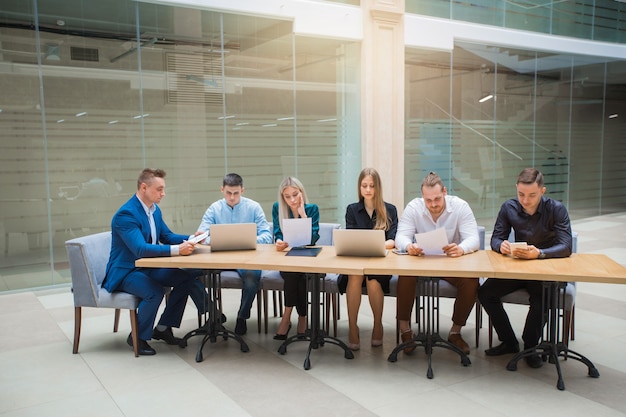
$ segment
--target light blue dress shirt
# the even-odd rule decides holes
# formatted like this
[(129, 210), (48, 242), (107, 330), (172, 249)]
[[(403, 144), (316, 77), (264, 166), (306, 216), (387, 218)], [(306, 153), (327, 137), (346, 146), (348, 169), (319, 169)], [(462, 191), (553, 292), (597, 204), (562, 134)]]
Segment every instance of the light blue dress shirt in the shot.
[[(198, 228), (198, 231), (210, 231), (210, 225), (215, 224), (254, 223), (257, 225), (257, 243), (262, 244), (266, 244), (273, 243), (273, 239), (270, 225), (267, 221), (264, 213), (260, 204), (255, 201), (242, 196), (239, 203), (233, 207), (229, 206), (224, 198), (213, 203), (206, 211)], [(210, 244), (210, 235), (205, 242), (205, 244)]]

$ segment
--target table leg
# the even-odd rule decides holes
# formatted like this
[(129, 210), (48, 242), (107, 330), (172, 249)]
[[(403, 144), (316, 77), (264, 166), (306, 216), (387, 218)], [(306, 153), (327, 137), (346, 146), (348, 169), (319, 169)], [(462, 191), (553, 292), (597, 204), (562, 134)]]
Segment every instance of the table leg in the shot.
[(433, 379), (432, 360), (432, 352), (434, 347), (441, 347), (457, 353), (461, 358), (461, 364), (464, 366), (470, 366), (471, 362), (468, 356), (460, 349), (455, 345), (442, 338), (439, 334), (439, 284), (440, 278), (434, 277), (418, 277), (418, 304), (416, 307), (419, 313), (418, 331), (412, 341), (401, 343), (392, 351), (388, 358), (388, 362), (396, 362), (398, 353), (405, 348), (415, 344), (418, 346), (423, 346), (427, 357), (427, 378)]
[(311, 323), (310, 327), (306, 332), (304, 336), (292, 336), (285, 340), (278, 348), (278, 353), (285, 354), (287, 350), (288, 345), (295, 342), (308, 341), (309, 343), (303, 366), (305, 370), (309, 370), (311, 367), (310, 355), (312, 350), (319, 347), (323, 347), (325, 343), (333, 344), (338, 346), (344, 350), (344, 357), (347, 359), (354, 359), (354, 354), (345, 343), (337, 338), (328, 335), (320, 326), (321, 319), (320, 310), (320, 280), (323, 279), (325, 274), (306, 274), (307, 283), (309, 283), (311, 296)]
[(507, 370), (513, 371), (517, 371), (517, 363), (521, 358), (539, 354), (543, 360), (555, 365), (557, 372), (557, 388), (564, 391), (565, 387), (560, 364), (558, 358), (573, 359), (583, 363), (588, 367), (588, 376), (595, 378), (599, 378), (599, 372), (592, 362), (584, 356), (568, 348), (563, 340), (559, 340), (559, 333), (560, 326), (564, 326), (564, 314), (560, 314), (564, 307), (565, 303), (565, 287), (568, 283), (560, 282), (549, 282), (543, 282), (542, 290), (543, 300), (547, 305), (542, 306), (545, 315), (544, 322), (547, 323), (547, 328), (544, 332), (542, 339), (538, 345), (518, 353), (512, 358), (506, 366)]
[(249, 347), (241, 337), (233, 332), (225, 328), (222, 323), (222, 313), (219, 307), (221, 282), (221, 271), (211, 270), (203, 277), (209, 295), (208, 300), (208, 305), (205, 306), (204, 320), (204, 324), (200, 327), (187, 333), (180, 343), (180, 347), (186, 347), (189, 338), (199, 335), (204, 335), (196, 355), (196, 362), (203, 362), (203, 349), (205, 344), (209, 341), (214, 344), (220, 336), (225, 340), (231, 337), (239, 342), (241, 352), (249, 352)]

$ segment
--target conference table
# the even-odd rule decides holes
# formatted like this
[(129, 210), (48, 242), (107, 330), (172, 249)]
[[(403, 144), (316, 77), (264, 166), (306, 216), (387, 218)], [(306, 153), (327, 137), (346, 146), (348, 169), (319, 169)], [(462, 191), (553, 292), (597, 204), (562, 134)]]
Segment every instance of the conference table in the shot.
[(441, 347), (452, 351), (460, 355), (462, 366), (469, 366), (471, 362), (468, 356), (459, 348), (439, 335), (439, 278), (448, 277), (475, 278), (492, 276), (492, 268), (486, 251), (478, 251), (467, 255), (453, 258), (445, 256), (414, 256), (393, 254), (383, 258), (370, 258), (364, 266), (364, 274), (390, 274), (402, 276), (418, 276), (417, 287), (417, 303), (416, 308), (420, 317), (418, 324), (418, 329), (414, 336), (413, 340), (399, 344), (388, 356), (388, 362), (396, 362), (398, 354), (407, 347), (411, 345), (424, 347), (427, 358), (427, 370), (426, 374), (429, 379), (433, 379), (432, 358), (433, 347)]
[(322, 250), (315, 256), (290, 256), (289, 249), (278, 252), (273, 244), (258, 244), (256, 250), (210, 252), (210, 246), (198, 246), (193, 254), (189, 256), (142, 258), (136, 261), (136, 267), (181, 268), (193, 268), (207, 271), (206, 283), (209, 294), (210, 312), (207, 323), (200, 329), (194, 330), (191, 335), (206, 333), (195, 357), (197, 362), (202, 362), (202, 349), (207, 341), (215, 342), (220, 335), (225, 339), (233, 338), (239, 341), (243, 353), (249, 350), (242, 338), (224, 327), (220, 321), (221, 311), (217, 311), (220, 282), (219, 272), (223, 270), (242, 269), (275, 270), (306, 273), (310, 284), (311, 303), (310, 325), (304, 336), (293, 336), (284, 341), (278, 348), (278, 353), (285, 354), (289, 344), (296, 342), (310, 342), (304, 361), (304, 369), (308, 370), (311, 366), (310, 357), (311, 351), (327, 343), (335, 345), (343, 349), (345, 359), (354, 359), (354, 354), (343, 341), (327, 334), (320, 325), (320, 282), (326, 273), (353, 274), (362, 274), (363, 258), (346, 258), (336, 256), (333, 246), (321, 246)]
[(599, 372), (590, 360), (578, 352), (571, 350), (563, 340), (559, 340), (560, 328), (565, 325), (559, 312), (563, 310), (565, 293), (564, 289), (567, 282), (580, 282), (626, 284), (626, 268), (614, 261), (606, 255), (594, 254), (575, 253), (566, 258), (555, 258), (527, 261), (514, 258), (489, 251), (488, 255), (493, 269), (494, 277), (500, 278), (538, 280), (542, 281), (543, 287), (543, 301), (548, 304), (543, 309), (547, 312), (545, 333), (538, 345), (532, 348), (524, 350), (516, 354), (508, 363), (506, 368), (511, 371), (515, 371), (519, 360), (525, 357), (538, 354), (555, 366), (558, 375), (556, 387), (560, 390), (565, 389), (561, 368), (558, 358), (573, 359), (586, 365), (588, 369), (588, 377), (599, 378)]
[[(190, 256), (143, 258), (136, 261), (137, 267), (182, 268), (195, 268), (216, 272), (229, 269), (254, 269), (287, 271), (314, 274), (332, 273), (365, 275), (369, 274), (404, 275), (416, 276), (434, 283), (441, 277), (494, 278), (506, 278), (544, 281), (546, 294), (550, 300), (557, 300), (561, 283), (576, 281), (580, 282), (626, 284), (626, 268), (605, 255), (576, 253), (567, 258), (535, 260), (521, 260), (499, 254), (490, 250), (482, 250), (456, 258), (441, 256), (427, 256), (419, 257), (390, 253), (385, 257), (372, 258), (337, 256), (333, 246), (321, 246), (322, 250), (314, 257), (300, 256), (287, 256), (287, 251), (277, 252), (273, 244), (263, 245), (259, 244), (254, 251), (211, 252), (208, 247), (200, 247)], [(507, 369), (515, 370), (518, 359), (539, 352), (556, 365), (558, 375), (557, 388), (565, 389), (557, 357), (573, 358), (587, 365), (590, 377), (599, 377), (597, 370), (587, 358), (568, 349), (557, 337), (554, 328), (559, 306), (556, 301), (548, 306), (549, 314), (552, 318), (548, 323), (547, 335), (535, 350), (519, 352), (507, 365)], [(310, 343), (305, 362), (305, 370), (310, 368), (309, 352), (328, 341), (342, 348), (347, 359), (352, 359), (352, 353), (343, 342), (324, 333), (319, 326), (319, 281), (315, 279), (311, 294), (311, 305), (316, 306), (311, 315), (311, 330), (306, 339)], [(423, 344), (427, 350), (439, 343), (438, 329), (427, 324), (422, 339), (415, 341)], [(423, 295), (429, 299), (436, 298), (436, 289), (429, 287)], [(427, 321), (432, 324), (439, 312), (437, 308)], [(284, 354), (289, 343), (285, 341), (278, 350)], [(469, 359), (465, 360), (461, 353), (462, 365), (469, 366)], [(219, 290), (219, 280), (214, 282), (215, 290)], [(394, 351), (402, 350), (402, 343)]]

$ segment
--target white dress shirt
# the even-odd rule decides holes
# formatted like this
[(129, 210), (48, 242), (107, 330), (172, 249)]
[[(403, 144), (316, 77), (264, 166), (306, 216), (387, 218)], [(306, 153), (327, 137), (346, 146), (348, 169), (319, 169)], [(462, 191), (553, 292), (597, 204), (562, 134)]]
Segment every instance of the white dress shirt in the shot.
[(430, 232), (439, 228), (445, 228), (449, 243), (455, 243), (463, 249), (465, 253), (470, 253), (479, 249), (479, 237), (477, 223), (470, 207), (467, 202), (455, 196), (445, 195), (446, 208), (435, 223), (422, 198), (414, 198), (406, 207), (399, 222), (395, 240), (397, 249), (405, 252), (408, 245), (415, 242), (414, 235), (418, 233)]

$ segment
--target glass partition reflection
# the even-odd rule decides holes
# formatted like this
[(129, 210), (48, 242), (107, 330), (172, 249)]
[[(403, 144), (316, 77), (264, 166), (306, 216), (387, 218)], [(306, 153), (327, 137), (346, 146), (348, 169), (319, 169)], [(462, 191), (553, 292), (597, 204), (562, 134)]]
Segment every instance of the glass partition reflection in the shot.
[(296, 174), (305, 184), (311, 201), (319, 204), (323, 222), (342, 222), (346, 204), (345, 177), (350, 184), (350, 202), (360, 165), (359, 94), (358, 88), (359, 44), (351, 42), (294, 36), (291, 21), (121, 0), (101, 4), (93, 0), (46, 0), (34, 1), (6, 0), (0, 13), (0, 91), (0, 152), (2, 156), (2, 193), (0, 219), (5, 240), (0, 265), (0, 291), (67, 283), (70, 279), (64, 242), (74, 237), (109, 230), (112, 215), (136, 190), (136, 178), (143, 167), (163, 168), (167, 173), (167, 194), (161, 204), (165, 220), (175, 232), (194, 233), (207, 206), (223, 196), (219, 193), (223, 176), (230, 171), (243, 175), (247, 196), (260, 202), (269, 219), (282, 177)]
[(515, 178), (524, 167), (536, 167), (544, 173), (548, 196), (564, 202), (568, 206), (572, 219), (624, 210), (626, 197), (617, 190), (624, 188), (625, 180), (616, 173), (626, 160), (623, 142), (623, 124), (620, 120), (624, 105), (623, 92), (619, 78), (624, 75), (623, 62), (607, 63), (604, 58), (522, 50), (504, 47), (457, 42), (452, 55), (411, 49), (406, 51), (407, 70), (405, 168), (405, 201), (419, 195), (420, 180), (430, 170), (437, 171), (448, 185), (450, 193), (465, 199), (471, 205), (479, 223), (490, 229), (502, 202), (515, 196)]

